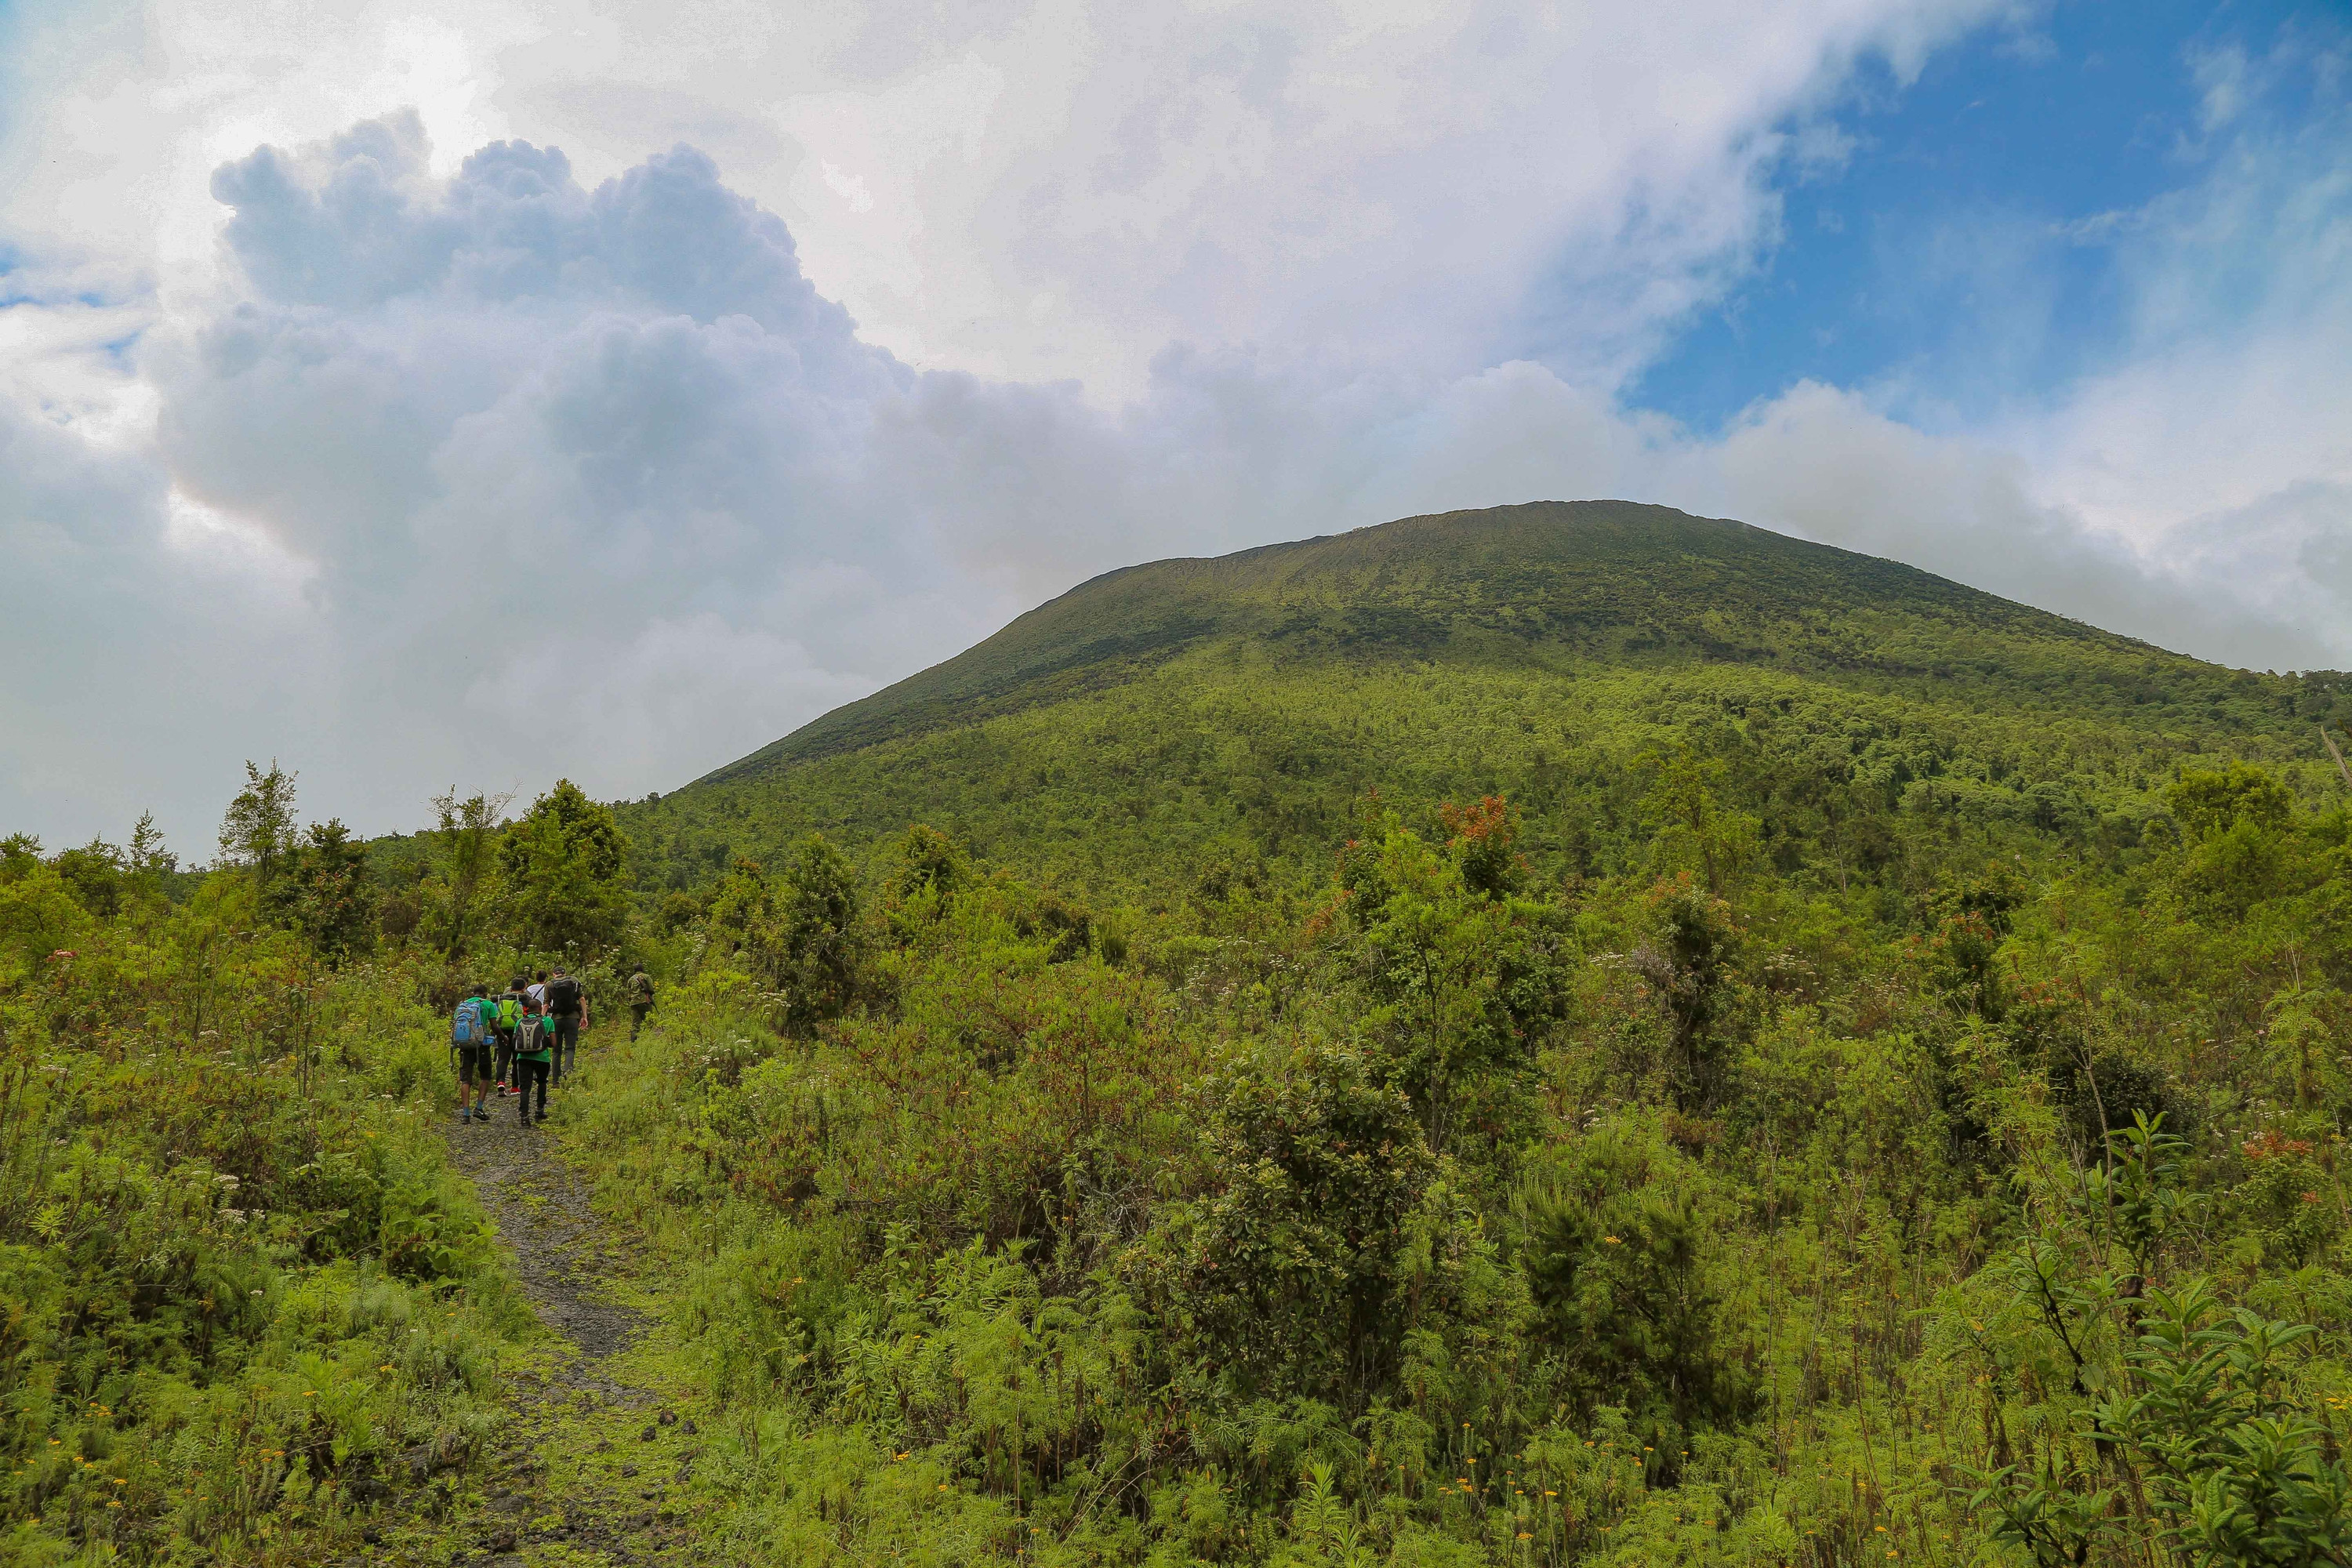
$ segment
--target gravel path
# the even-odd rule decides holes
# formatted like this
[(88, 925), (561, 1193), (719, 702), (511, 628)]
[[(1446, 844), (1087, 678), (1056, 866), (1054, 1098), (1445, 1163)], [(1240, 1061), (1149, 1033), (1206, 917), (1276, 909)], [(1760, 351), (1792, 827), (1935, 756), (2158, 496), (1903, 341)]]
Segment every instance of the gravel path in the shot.
[(643, 1314), (613, 1298), (609, 1287), (638, 1267), (637, 1250), (592, 1206), (590, 1182), (558, 1152), (555, 1125), (520, 1126), (513, 1100), (493, 1099), (494, 1122), (444, 1125), (455, 1162), (476, 1184), (535, 1311), (559, 1342), (551, 1365), (517, 1375), (509, 1394), (512, 1414), (480, 1493), (451, 1500), (451, 1560), (506, 1565), (687, 1563), (714, 1560), (700, 1548), (685, 1486), (702, 1450), (696, 1424), (683, 1401), (633, 1382), (620, 1361), (650, 1327)]
[(607, 1279), (635, 1268), (635, 1256), (593, 1210), (588, 1183), (554, 1152), (558, 1136), (545, 1124), (520, 1126), (513, 1100), (492, 1099), (495, 1120), (488, 1124), (444, 1124), (456, 1163), (473, 1180), (513, 1259), (524, 1288), (541, 1321), (575, 1346), (582, 1376), (590, 1383), (606, 1382), (599, 1369), (604, 1361), (627, 1348), (646, 1329), (640, 1313), (610, 1299), (602, 1288)]

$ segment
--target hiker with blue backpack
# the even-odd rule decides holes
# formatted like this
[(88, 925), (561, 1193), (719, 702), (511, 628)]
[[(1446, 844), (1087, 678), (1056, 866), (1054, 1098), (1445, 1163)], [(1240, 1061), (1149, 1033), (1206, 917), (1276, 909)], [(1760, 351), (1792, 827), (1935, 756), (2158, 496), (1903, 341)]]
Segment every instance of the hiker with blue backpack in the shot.
[(461, 1122), (490, 1120), (486, 1105), (495, 1071), (496, 1005), (488, 1000), (484, 984), (475, 984), (453, 1014), (451, 1039), (459, 1082), (459, 1106), (457, 1119)]

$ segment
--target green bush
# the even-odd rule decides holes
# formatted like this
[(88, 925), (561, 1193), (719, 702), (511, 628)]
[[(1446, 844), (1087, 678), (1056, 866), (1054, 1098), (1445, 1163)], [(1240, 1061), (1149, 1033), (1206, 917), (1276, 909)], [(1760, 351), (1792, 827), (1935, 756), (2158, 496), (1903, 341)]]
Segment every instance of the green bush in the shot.
[(410, 1449), (447, 1459), (478, 1446), (496, 1416), (490, 1366), (529, 1320), (503, 1280), (470, 1186), (449, 1172), (435, 1133), (446, 1073), (440, 1020), (411, 1002), (416, 976), (360, 964), (335, 972), (300, 934), (258, 924), (251, 879), (231, 870), (179, 910), (131, 891), (110, 919), (87, 915), (72, 957), (43, 962), (0, 998), (0, 1440), (10, 1460), (4, 1493), (16, 1560), (198, 1563), (282, 1558), (292, 1541), (331, 1542), (354, 1532)]

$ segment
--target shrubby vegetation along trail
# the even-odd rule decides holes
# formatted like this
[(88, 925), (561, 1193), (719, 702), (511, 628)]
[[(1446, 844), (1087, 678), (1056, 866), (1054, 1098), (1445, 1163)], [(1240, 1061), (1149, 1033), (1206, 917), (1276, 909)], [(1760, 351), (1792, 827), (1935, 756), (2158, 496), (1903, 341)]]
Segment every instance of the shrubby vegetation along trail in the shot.
[[(617, 810), (561, 782), (529, 805), (445, 797), (428, 832), (362, 846), (332, 820), (297, 831), (289, 776), (254, 766), (205, 873), (176, 872), (152, 836), (60, 851), (0, 839), (0, 1560), (52, 1567), (693, 1561), (811, 1568), (2348, 1568), (2352, 1533), (2352, 782), (2319, 742), (2352, 722), (2352, 682), (2219, 670), (1863, 558), (1643, 508), (1517, 508), (1112, 576), (712, 781)], [(600, 1024), (545, 1132), (451, 1123), (450, 1009), (468, 987), (562, 963), (584, 976)], [(640, 963), (660, 989), (651, 1027), (628, 1037), (620, 984)]]

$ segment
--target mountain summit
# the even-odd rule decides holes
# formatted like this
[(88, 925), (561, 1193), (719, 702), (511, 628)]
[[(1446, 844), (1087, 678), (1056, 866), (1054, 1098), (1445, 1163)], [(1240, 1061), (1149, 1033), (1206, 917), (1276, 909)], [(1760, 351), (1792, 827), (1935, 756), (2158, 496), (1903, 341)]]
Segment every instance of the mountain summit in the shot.
[(2180, 670), (2201, 668), (2187, 659), (1892, 562), (1664, 507), (1620, 500), (1536, 503), (1428, 515), (1215, 557), (1171, 559), (1108, 572), (1029, 612), (964, 653), (824, 716), (698, 782), (732, 779), (1008, 711), (1130, 679), (1188, 648), (1227, 637), (1253, 637), (1292, 655), (1562, 655), (1612, 659), (1767, 661), (1795, 668), (1918, 676), (1948, 673), (1955, 638), (2015, 669), (2039, 666), (2056, 651), (2071, 665), (2087, 654)]
[(1496, 788), (1538, 795), (1568, 755), (1597, 775), (1678, 747), (1802, 745), (1810, 770), (1879, 772), (1895, 791), (1952, 773), (1947, 792), (1976, 793), (1980, 811), (2033, 787), (2041, 816), (2081, 822), (2129, 808), (2110, 790), (2126, 758), (2137, 792), (2148, 762), (2226, 739), (2314, 750), (2306, 720), (2336, 700), (2329, 684), (2226, 670), (1887, 561), (1658, 506), (1601, 500), (1436, 514), (1212, 558), (1167, 560), (1105, 574), (1033, 610), (966, 652), (832, 713), (627, 816), (649, 873), (685, 887), (739, 854), (767, 857), (809, 828), (861, 844), (919, 820), (954, 826), (993, 852), (1055, 862), (1086, 845), (1082, 879), (1118, 879), (1122, 863), (1164, 867), (1244, 842), (1255, 855), (1323, 854), (1360, 791), (1447, 799)]

